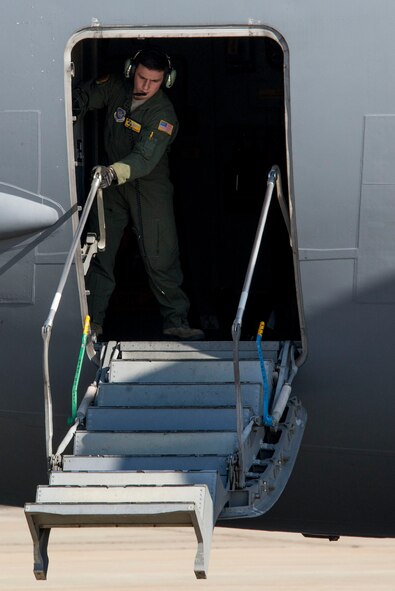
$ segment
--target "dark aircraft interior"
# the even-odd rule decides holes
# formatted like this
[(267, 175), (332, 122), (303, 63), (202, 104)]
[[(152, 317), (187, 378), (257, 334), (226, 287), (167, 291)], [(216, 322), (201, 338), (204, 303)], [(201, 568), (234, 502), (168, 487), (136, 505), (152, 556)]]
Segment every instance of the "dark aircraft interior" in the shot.
[[(171, 178), (175, 189), (174, 199), (185, 290), (191, 300), (190, 323), (203, 329), (208, 340), (229, 340), (265, 194), (268, 172), (274, 163), (280, 166), (285, 199), (288, 200), (287, 156), (285, 123), (284, 58), (282, 47), (269, 37), (218, 38), (116, 39), (85, 39), (75, 46), (72, 57), (75, 67), (74, 84), (112, 72), (122, 73), (125, 60), (139, 49), (149, 46), (161, 47), (169, 56), (178, 75), (174, 87), (167, 91), (175, 107), (180, 123), (180, 131), (170, 153)], [(266, 322), (264, 340), (300, 340), (300, 329), (292, 252), (287, 230), (274, 192), (242, 327), (241, 340), (254, 340), (261, 319)], [(149, 286), (131, 226), (124, 234), (116, 265), (117, 286), (110, 303), (104, 326), (105, 340), (153, 340), (161, 338), (161, 319), (156, 301)], [(75, 128), (75, 143), (77, 167), (77, 187), (79, 202), (83, 203), (89, 191), (91, 168), (104, 161), (101, 130), (104, 113), (91, 112)]]

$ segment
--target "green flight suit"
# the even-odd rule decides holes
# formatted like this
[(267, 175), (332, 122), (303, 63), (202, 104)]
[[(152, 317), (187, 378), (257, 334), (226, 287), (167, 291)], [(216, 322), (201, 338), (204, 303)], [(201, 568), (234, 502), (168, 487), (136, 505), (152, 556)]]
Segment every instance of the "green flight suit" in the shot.
[[(87, 287), (90, 293), (88, 300), (89, 311), (93, 322), (102, 325), (111, 295), (115, 287), (114, 270), (115, 259), (124, 230), (131, 217), (138, 239), (140, 250), (153, 292), (158, 301), (163, 319), (163, 328), (178, 326), (186, 322), (189, 309), (189, 300), (180, 286), (183, 279), (179, 258), (178, 243), (173, 210), (173, 187), (169, 179), (168, 150), (178, 131), (178, 122), (172, 103), (161, 89), (153, 96), (131, 112), (132, 94), (132, 80), (107, 77), (77, 90), (75, 96), (82, 116), (89, 110), (107, 108), (104, 130), (104, 145), (108, 160), (107, 165), (111, 164), (117, 175), (119, 184), (103, 189), (106, 225), (106, 251), (95, 256), (87, 276)], [(90, 221), (90, 231), (98, 231), (97, 210), (93, 208)]]

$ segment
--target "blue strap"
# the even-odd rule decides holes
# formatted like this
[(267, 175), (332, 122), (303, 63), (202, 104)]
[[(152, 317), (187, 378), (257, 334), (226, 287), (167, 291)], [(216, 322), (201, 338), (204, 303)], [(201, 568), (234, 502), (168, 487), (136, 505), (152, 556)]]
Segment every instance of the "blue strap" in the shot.
[(257, 350), (260, 363), (263, 385), (263, 422), (265, 426), (272, 426), (273, 422), (272, 418), (269, 414), (269, 387), (265, 368), (264, 359), (261, 346), (262, 336), (265, 324), (264, 322), (261, 322), (259, 328), (256, 339)]

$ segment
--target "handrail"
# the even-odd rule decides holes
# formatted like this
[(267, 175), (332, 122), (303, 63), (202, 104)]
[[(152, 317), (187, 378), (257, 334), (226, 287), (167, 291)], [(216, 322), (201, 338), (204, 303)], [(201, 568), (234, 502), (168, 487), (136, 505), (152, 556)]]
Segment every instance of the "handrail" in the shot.
[(267, 186), (263, 204), (259, 221), (241, 294), (235, 319), (232, 326), (233, 352), (233, 360), (235, 387), (236, 393), (236, 411), (237, 433), (239, 452), (239, 463), (238, 486), (243, 489), (245, 482), (245, 474), (243, 440), (243, 405), (240, 381), (239, 349), (242, 321), (249, 294), (249, 291), (255, 268), (256, 262), (260, 247), (274, 188), (276, 185), (277, 196), (291, 242), (292, 242), (291, 229), (289, 215), (282, 191), (281, 174), (279, 167), (274, 164), (268, 174)]
[(97, 192), (97, 197), (98, 219), (99, 228), (98, 251), (103, 252), (106, 247), (106, 231), (104, 210), (103, 193), (102, 189), (100, 187)]
[(92, 205), (100, 186), (102, 180), (100, 170), (96, 170), (93, 177), (90, 190), (79, 221), (59, 282), (48, 316), (42, 328), (42, 337), (44, 342), (43, 353), (44, 400), (45, 422), (46, 449), (48, 464), (49, 466), (53, 452), (52, 447), (53, 433), (53, 415), (52, 400), (49, 367), (49, 346), (53, 324), (63, 293), (64, 288), (66, 283), (77, 248), (80, 243), (81, 236), (89, 215)]

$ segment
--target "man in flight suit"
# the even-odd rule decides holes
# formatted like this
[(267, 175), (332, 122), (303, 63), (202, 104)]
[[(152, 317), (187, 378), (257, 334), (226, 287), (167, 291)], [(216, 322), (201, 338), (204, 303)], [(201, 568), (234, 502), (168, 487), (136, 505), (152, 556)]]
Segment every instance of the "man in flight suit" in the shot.
[[(178, 121), (172, 104), (161, 87), (169, 87), (174, 83), (175, 72), (167, 55), (154, 49), (140, 50), (125, 68), (125, 78), (106, 77), (87, 84), (75, 92), (74, 98), (78, 105), (80, 118), (89, 110), (106, 108), (104, 135), (104, 145), (109, 165), (95, 168), (101, 173), (106, 223), (106, 250), (96, 255), (87, 276), (88, 304), (94, 330), (99, 337), (111, 295), (115, 287), (114, 270), (115, 259), (124, 230), (131, 216), (138, 238), (139, 246), (151, 287), (158, 301), (163, 321), (163, 336), (185, 340), (201, 340), (205, 333), (189, 326), (187, 318), (189, 307), (189, 300), (181, 288), (183, 277), (181, 269), (173, 208), (173, 187), (169, 178), (168, 151), (178, 132)], [(98, 232), (97, 210), (92, 209), (90, 230)]]

